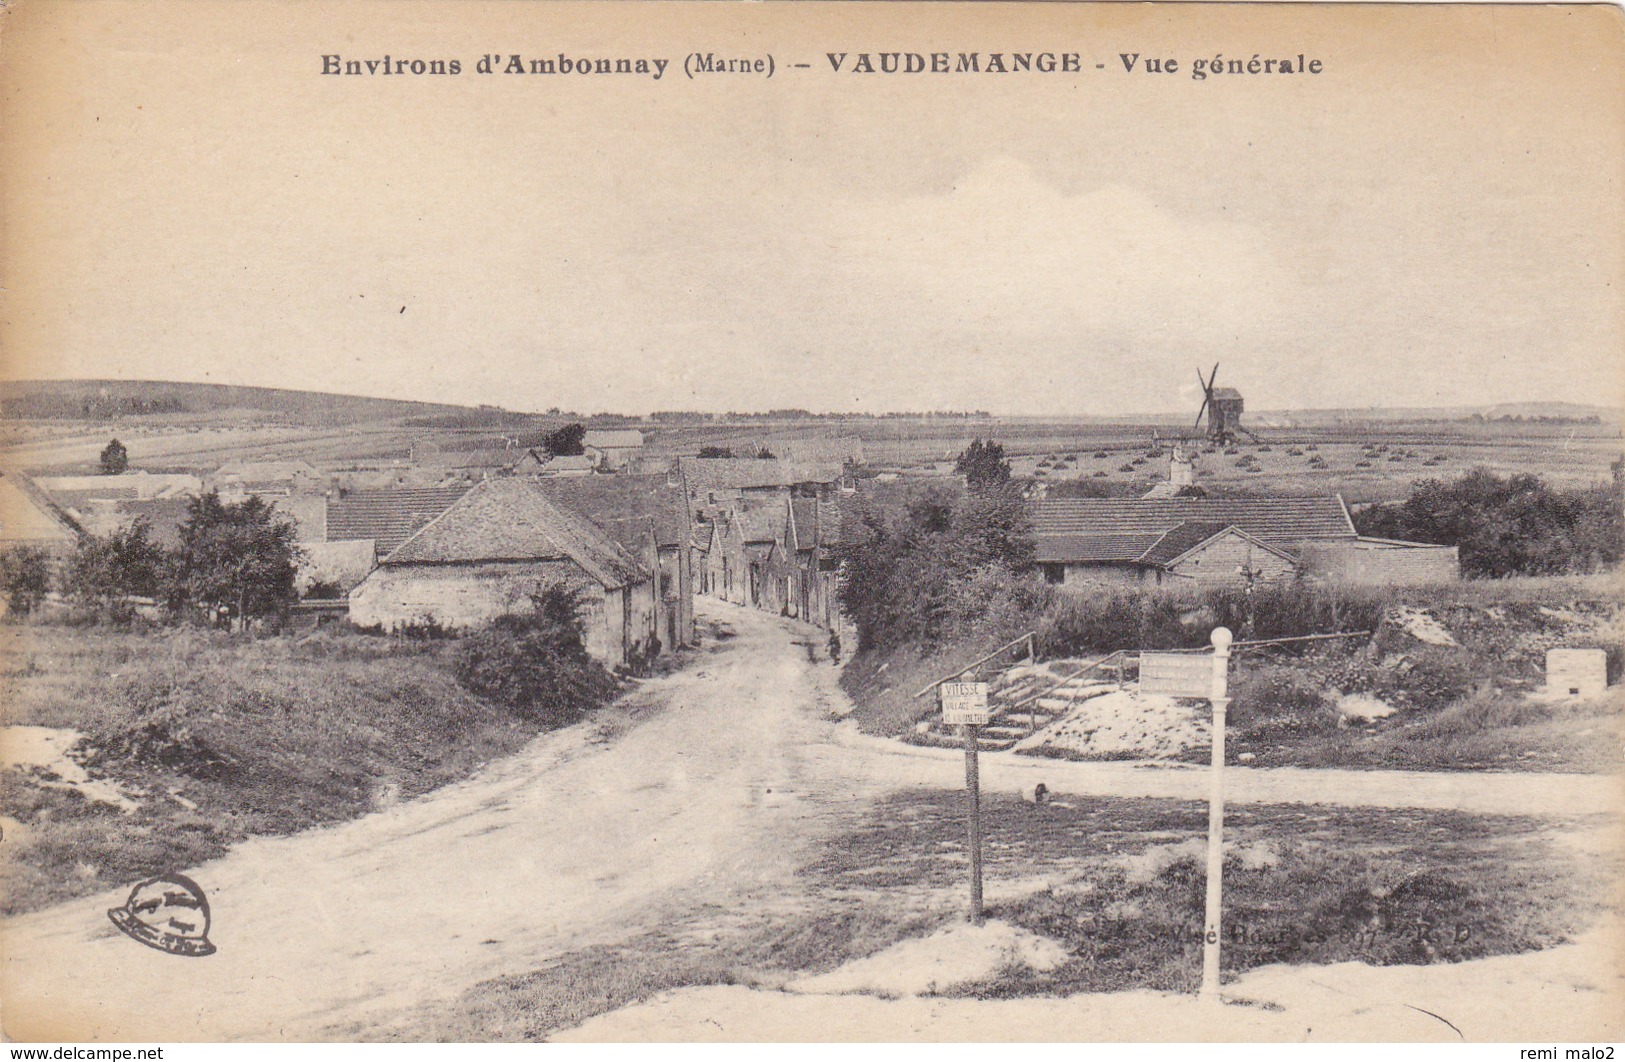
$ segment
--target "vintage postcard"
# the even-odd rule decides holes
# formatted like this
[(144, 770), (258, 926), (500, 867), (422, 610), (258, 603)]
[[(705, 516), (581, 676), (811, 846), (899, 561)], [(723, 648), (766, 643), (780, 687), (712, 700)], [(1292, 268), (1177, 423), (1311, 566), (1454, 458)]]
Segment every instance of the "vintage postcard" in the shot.
[(1519, 1042), (1527, 1059), (1605, 1059), (1624, 1034), (1625, 590), (1620, 581), (1625, 450), (1625, 14), (1618, 5), (11, 0), (0, 16), (0, 1021), (8, 1040), (52, 1043), (633, 1041)]

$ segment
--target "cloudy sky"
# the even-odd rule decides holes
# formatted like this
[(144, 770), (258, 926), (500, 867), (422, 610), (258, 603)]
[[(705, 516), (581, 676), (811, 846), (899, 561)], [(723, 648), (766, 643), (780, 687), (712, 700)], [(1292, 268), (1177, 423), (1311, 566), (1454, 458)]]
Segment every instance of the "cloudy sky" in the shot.
[[(541, 410), (984, 408), (1005, 413), (1095, 414), (1187, 408), (1199, 364), (1245, 392), (1250, 409), (1564, 400), (1625, 406), (1625, 18), (1617, 8), (706, 5), (191, 3), (160, 6), (40, 0), (11, 9), (3, 48), (4, 296), (0, 330), (6, 376), (156, 378), (282, 386)], [(1079, 74), (881, 76), (832, 73), (827, 51), (1079, 51)], [(664, 78), (476, 75), (481, 54), (667, 57)], [(461, 59), (459, 77), (322, 77), (322, 54)], [(1194, 58), (1298, 55), (1322, 59), (1321, 75), (1190, 78)], [(776, 76), (687, 79), (678, 67), (691, 51), (775, 56)], [(1175, 76), (1123, 71), (1120, 52), (1179, 59)]]

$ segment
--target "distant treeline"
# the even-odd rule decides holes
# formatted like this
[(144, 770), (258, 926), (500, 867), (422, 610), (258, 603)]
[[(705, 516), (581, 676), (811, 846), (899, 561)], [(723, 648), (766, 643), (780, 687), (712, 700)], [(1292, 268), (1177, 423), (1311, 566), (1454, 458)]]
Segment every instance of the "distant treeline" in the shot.
[(0, 399), (0, 418), (30, 420), (105, 420), (120, 416), (160, 414), (182, 414), (194, 412), (194, 407), (180, 397), (161, 395), (154, 396), (128, 395), (89, 398), (63, 394), (51, 394), (42, 392)]
[(931, 411), (927, 412), (903, 411), (881, 413), (837, 412), (816, 413), (803, 409), (775, 409), (770, 411), (712, 413), (697, 411), (657, 411), (649, 415), (649, 420), (660, 423), (695, 424), (741, 421), (790, 420), (834, 421), (916, 419), (968, 419), (985, 420), (993, 418), (988, 411)]
[(1487, 417), (1475, 412), (1467, 419), (1482, 422), (1553, 424), (1602, 424), (1602, 418), (1596, 414), (1582, 416), (1568, 415), (1541, 415), (1503, 414)]
[(478, 412), (453, 405), (274, 388), (164, 381), (108, 380), (0, 381), (0, 417), (11, 419), (64, 420), (109, 420), (117, 417), (151, 415), (204, 415), (234, 411), (259, 414), (292, 421), (332, 425), (408, 417), (454, 416)]

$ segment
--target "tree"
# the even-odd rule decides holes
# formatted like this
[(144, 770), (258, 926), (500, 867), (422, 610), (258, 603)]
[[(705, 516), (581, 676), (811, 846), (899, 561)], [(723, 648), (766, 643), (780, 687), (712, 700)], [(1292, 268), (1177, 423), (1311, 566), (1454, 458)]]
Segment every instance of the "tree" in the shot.
[(129, 617), (129, 597), (157, 598), (164, 592), (172, 560), (161, 547), (150, 539), (150, 529), (145, 521), (138, 521), (131, 527), (102, 536), (88, 535), (81, 540), (65, 574), (65, 590), (82, 603), (95, 605), (104, 617), (121, 620)]
[(700, 447), (698, 457), (705, 459), (722, 459), (734, 457), (732, 449), (728, 447), (709, 445)]
[(851, 506), (843, 504), (841, 543), (836, 549), (841, 571), (841, 604), (857, 625), (859, 651), (912, 642), (928, 647), (957, 631), (983, 623), (1006, 603), (1017, 603), (1033, 584), (1023, 573), (1031, 566), (1034, 550), (1026, 507), (1014, 483), (972, 491), (938, 485), (904, 488), (889, 496), (877, 491), (859, 496)]
[(223, 503), (214, 490), (190, 502), (187, 520), (183, 523), (173, 594), (177, 604), (194, 606), (246, 630), (252, 620), (285, 612), (296, 596), (295, 581), (297, 562), (294, 525), (277, 514), (272, 506), (255, 494), (238, 503)]
[(1356, 528), (1364, 535), (1458, 546), (1463, 574), (1480, 577), (1553, 574), (1593, 571), (1619, 563), (1625, 531), (1622, 521), (1625, 493), (1618, 479), (1607, 485), (1571, 490), (1554, 489), (1538, 476), (1519, 473), (1506, 478), (1479, 467), (1450, 482), (1433, 479), (1417, 482), (1405, 502), (1371, 507), (1355, 516)]
[(552, 456), (580, 456), (584, 453), (583, 441), (586, 429), (582, 423), (572, 423), (550, 433), (545, 437), (544, 446)]
[(990, 440), (984, 443), (980, 438), (975, 438), (965, 451), (960, 454), (955, 465), (955, 472), (964, 477), (968, 488), (974, 491), (1008, 483), (1011, 477), (1011, 470), (1002, 445)]
[(27, 616), (43, 601), (51, 587), (51, 568), (48, 554), (40, 547), (20, 545), (0, 551), (0, 589), (6, 596), (8, 611), (20, 616)]
[(118, 475), (124, 473), (128, 467), (128, 456), (126, 447), (117, 439), (113, 438), (103, 450), (100, 455), (100, 462), (101, 470), (104, 475)]

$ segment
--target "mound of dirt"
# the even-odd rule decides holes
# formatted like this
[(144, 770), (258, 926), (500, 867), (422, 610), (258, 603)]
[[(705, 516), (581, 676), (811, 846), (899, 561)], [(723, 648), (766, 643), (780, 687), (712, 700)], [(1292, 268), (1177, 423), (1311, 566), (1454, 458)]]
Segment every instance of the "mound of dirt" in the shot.
[(881, 952), (846, 964), (825, 974), (799, 979), (785, 986), (792, 991), (819, 994), (865, 993), (892, 998), (935, 993), (961, 983), (985, 979), (1013, 966), (1042, 972), (1054, 969), (1069, 958), (1066, 949), (1057, 942), (995, 919), (978, 926), (958, 922), (927, 937), (905, 940)]
[(1085, 688), (1066, 711), (1048, 726), (1017, 744), (1016, 751), (1088, 759), (1172, 759), (1211, 742), (1204, 707), (1163, 695), (1143, 694), (1132, 688), (1119, 689), (1114, 686)]

